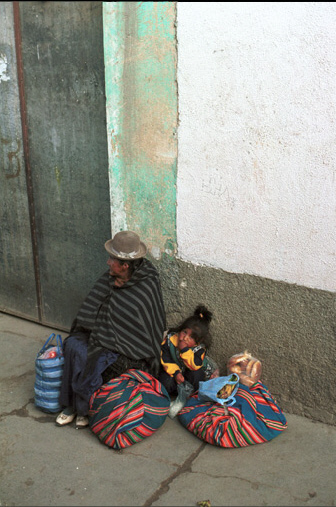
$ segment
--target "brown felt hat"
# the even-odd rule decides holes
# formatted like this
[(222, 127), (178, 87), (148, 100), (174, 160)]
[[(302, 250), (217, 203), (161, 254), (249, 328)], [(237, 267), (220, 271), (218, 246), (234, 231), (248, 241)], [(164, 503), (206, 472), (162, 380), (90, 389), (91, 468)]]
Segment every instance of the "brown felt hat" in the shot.
[(116, 233), (112, 239), (108, 240), (105, 244), (105, 248), (109, 254), (111, 256), (121, 260), (130, 260), (137, 259), (141, 258), (145, 256), (147, 252), (147, 248), (145, 244), (140, 241), (140, 237), (134, 232), (130, 231), (121, 231)]

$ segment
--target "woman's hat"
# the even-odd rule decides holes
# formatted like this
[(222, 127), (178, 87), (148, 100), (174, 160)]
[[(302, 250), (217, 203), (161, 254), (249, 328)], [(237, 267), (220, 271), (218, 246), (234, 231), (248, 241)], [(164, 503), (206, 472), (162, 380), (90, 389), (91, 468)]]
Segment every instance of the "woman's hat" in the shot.
[(105, 244), (105, 248), (109, 254), (111, 256), (121, 260), (130, 260), (137, 259), (141, 258), (145, 256), (147, 252), (147, 248), (145, 244), (140, 241), (140, 237), (134, 232), (130, 231), (121, 231), (116, 233), (113, 239), (108, 240)]

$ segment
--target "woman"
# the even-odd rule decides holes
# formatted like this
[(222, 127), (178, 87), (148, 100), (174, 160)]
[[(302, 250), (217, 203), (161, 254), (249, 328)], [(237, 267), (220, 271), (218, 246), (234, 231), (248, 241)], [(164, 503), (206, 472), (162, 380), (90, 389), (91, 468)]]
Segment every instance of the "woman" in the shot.
[(107, 263), (109, 268), (96, 283), (84, 301), (71, 328), (69, 337), (64, 341), (64, 370), (60, 398), (60, 403), (64, 408), (56, 419), (56, 425), (61, 426), (69, 424), (76, 418), (76, 428), (82, 428), (88, 425), (89, 398), (100, 386), (111, 378), (118, 376), (130, 368), (141, 369), (157, 376), (160, 362), (160, 346), (165, 325), (165, 312), (158, 272), (151, 262), (145, 258), (147, 248), (136, 233), (129, 231), (121, 231), (104, 244), (109, 256)]

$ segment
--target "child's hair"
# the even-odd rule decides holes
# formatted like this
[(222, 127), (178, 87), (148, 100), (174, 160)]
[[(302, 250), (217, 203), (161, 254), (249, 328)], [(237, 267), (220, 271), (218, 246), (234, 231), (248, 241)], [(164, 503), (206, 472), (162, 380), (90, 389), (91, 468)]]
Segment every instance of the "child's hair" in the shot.
[(204, 305), (200, 305), (196, 307), (196, 308), (192, 316), (190, 316), (183, 321), (182, 323), (175, 327), (170, 329), (170, 331), (178, 333), (183, 330), (187, 329), (191, 329), (192, 331), (191, 337), (195, 340), (197, 344), (203, 343), (206, 348), (209, 348), (211, 344), (211, 337), (209, 333), (209, 326), (212, 319), (212, 314)]

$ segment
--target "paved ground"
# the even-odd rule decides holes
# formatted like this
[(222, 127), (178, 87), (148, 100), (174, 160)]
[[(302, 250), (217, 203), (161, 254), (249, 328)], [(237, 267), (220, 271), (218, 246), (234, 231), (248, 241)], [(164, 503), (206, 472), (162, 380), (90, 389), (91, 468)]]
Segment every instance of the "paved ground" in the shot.
[(77, 431), (73, 425), (61, 428), (54, 424), (55, 417), (45, 414), (34, 407), (34, 362), (36, 354), (51, 332), (58, 331), (0, 313), (0, 412), (1, 444), (0, 467), (0, 506), (196, 506), (199, 501), (209, 500), (212, 506), (336, 506), (336, 428), (287, 413), (288, 428), (271, 442), (240, 449), (222, 449), (205, 443), (189, 432), (175, 419), (167, 418), (164, 424), (156, 433), (145, 440), (121, 452), (115, 451), (102, 444), (89, 428)]

